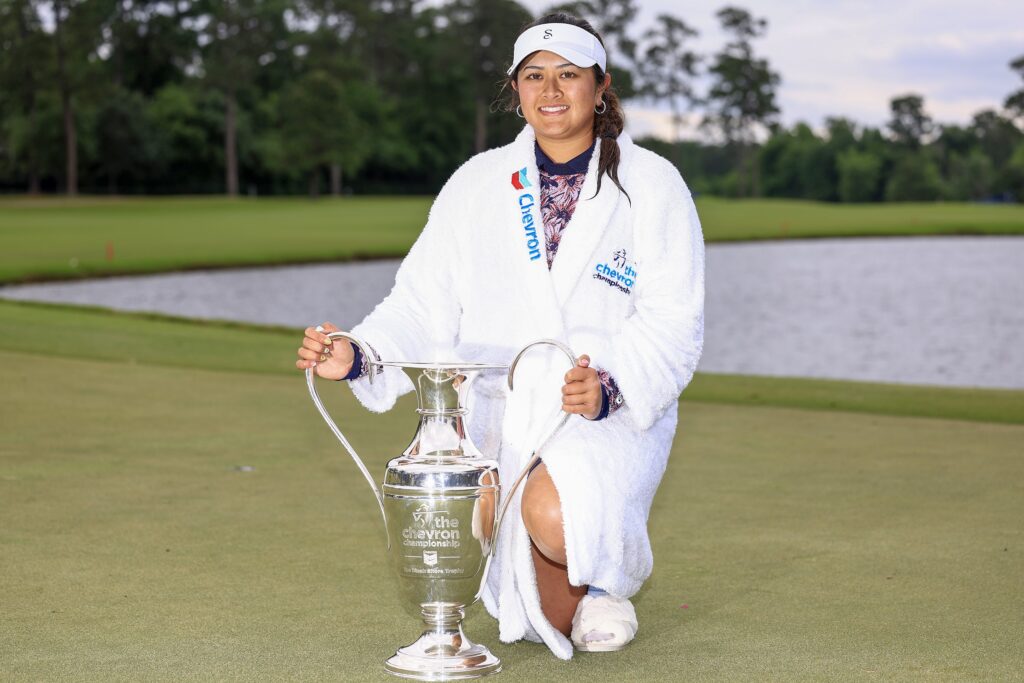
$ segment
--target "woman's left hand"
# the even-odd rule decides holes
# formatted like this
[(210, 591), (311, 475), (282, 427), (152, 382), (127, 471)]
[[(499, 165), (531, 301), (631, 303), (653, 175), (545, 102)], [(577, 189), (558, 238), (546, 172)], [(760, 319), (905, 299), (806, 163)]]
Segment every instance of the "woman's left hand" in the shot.
[(563, 401), (562, 409), (568, 413), (581, 415), (587, 419), (591, 420), (599, 416), (602, 405), (602, 387), (596, 370), (589, 367), (590, 357), (584, 354), (578, 358), (576, 366), (565, 374), (565, 383), (562, 389)]

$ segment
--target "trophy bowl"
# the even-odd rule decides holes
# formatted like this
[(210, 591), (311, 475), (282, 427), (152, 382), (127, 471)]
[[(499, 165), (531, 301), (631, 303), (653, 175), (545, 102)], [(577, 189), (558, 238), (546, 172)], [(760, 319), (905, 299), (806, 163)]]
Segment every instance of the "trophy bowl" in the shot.
[(383, 488), (389, 535), (394, 539), (390, 555), (398, 584), (400, 602), (424, 622), (424, 631), (417, 641), (401, 649), (384, 664), (391, 673), (428, 680), (440, 680), (433, 673), (449, 678), (475, 677), (500, 671), (500, 661), (484, 646), (473, 643), (463, 633), (461, 623), (467, 607), (476, 601), (485, 578), (496, 514), (497, 484), (497, 465), (492, 461), (482, 461), (479, 468), (454, 466), (439, 475), (452, 486), (445, 490), (429, 488), (438, 473), (415, 472), (417, 465), (398, 459), (389, 464)]

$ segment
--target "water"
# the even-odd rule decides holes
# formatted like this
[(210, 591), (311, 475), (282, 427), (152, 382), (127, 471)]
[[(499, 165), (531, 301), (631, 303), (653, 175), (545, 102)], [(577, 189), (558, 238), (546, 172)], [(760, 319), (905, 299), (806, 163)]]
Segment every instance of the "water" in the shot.
[[(1024, 248), (1024, 237), (951, 237), (784, 241), (707, 245), (706, 347), (699, 369), (710, 372), (830, 378), (937, 385), (1024, 388)], [(398, 261), (315, 265), (123, 277), (77, 282), (0, 287), (0, 297), (106, 306), (117, 309), (303, 327), (329, 320), (346, 329), (359, 321), (390, 291)]]

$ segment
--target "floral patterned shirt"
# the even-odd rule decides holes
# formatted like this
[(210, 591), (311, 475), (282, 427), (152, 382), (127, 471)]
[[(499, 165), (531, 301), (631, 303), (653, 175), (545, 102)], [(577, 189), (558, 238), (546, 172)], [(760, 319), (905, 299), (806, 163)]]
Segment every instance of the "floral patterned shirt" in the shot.
[(540, 203), (542, 219), (544, 226), (548, 268), (551, 268), (559, 246), (562, 234), (573, 214), (586, 173), (585, 172), (554, 175), (540, 168), (541, 199)]

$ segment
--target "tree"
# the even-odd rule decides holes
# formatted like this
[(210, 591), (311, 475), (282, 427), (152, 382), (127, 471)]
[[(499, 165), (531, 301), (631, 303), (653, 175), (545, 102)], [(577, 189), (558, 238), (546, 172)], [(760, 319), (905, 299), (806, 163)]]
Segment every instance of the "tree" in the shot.
[(308, 176), (310, 196), (319, 195), (321, 173), (325, 168), (332, 169), (332, 194), (340, 194), (342, 168), (351, 173), (357, 172), (372, 150), (372, 131), (361, 118), (360, 111), (374, 105), (357, 100), (374, 97), (372, 87), (355, 84), (345, 86), (331, 74), (322, 70), (313, 70), (285, 88), (279, 100), (280, 132), (283, 142), (281, 146), (283, 167)]
[(937, 165), (925, 149), (904, 153), (896, 162), (886, 186), (885, 197), (886, 201), (933, 201), (941, 198), (945, 192)]
[(277, 59), (281, 50), (287, 44), (284, 39), (287, 34), (284, 18), (285, 0), (208, 0), (208, 12), (202, 19), (199, 41), (203, 46), (202, 57), (206, 81), (224, 97), (224, 133), (225, 189), (228, 196), (237, 196), (239, 191), (238, 133), (240, 95), (255, 83), (261, 68)]
[[(1016, 91), (1007, 96), (1004, 102), (1004, 107), (1009, 113), (1012, 120), (1024, 123), (1024, 86)], [(1011, 61), (1009, 67), (1018, 74), (1024, 80), (1024, 54)]]
[(118, 191), (119, 180), (126, 175), (133, 174), (141, 179), (153, 161), (155, 147), (153, 131), (149, 125), (145, 101), (141, 94), (118, 87), (113, 87), (96, 114), (96, 142), (100, 151), (99, 166), (107, 181), (108, 191), (112, 194)]
[(761, 148), (758, 156), (764, 196), (794, 197), (825, 201), (834, 201), (839, 199), (837, 161), (838, 154), (854, 142), (843, 136), (848, 132), (842, 120), (832, 120), (831, 137), (820, 138), (807, 124), (799, 123), (790, 131), (777, 130)]
[(194, 81), (181, 84), (168, 84), (155, 93), (147, 103), (146, 119), (150, 121), (154, 160), (146, 186), (164, 192), (205, 193), (223, 191), (223, 176), (217, 171), (223, 167), (223, 102), (217, 93)]
[(47, 57), (52, 48), (44, 31), (33, 3), (28, 0), (13, 0), (0, 6), (0, 43), (4, 48), (4, 57), (0, 61), (0, 92), (5, 93), (0, 99), (0, 121), (6, 122), (4, 133), (5, 142), (0, 143), (0, 149), (6, 148), (9, 167), (27, 175), (29, 194), (39, 194), (43, 137), (41, 129), (40, 103), (48, 74), (44, 69), (49, 62)]
[(944, 176), (948, 176), (952, 160), (957, 157), (969, 154), (972, 150), (978, 147), (978, 137), (971, 128), (957, 125), (939, 124), (939, 132), (931, 146), (935, 153), (940, 165), (940, 169)]
[(807, 182), (809, 176), (814, 174), (814, 162), (815, 152), (824, 144), (805, 123), (798, 123), (791, 131), (779, 130), (768, 139), (760, 149), (758, 158), (765, 196), (788, 197), (806, 197), (808, 192)]
[(808, 197), (826, 201), (840, 201), (839, 182), (839, 157), (848, 150), (858, 145), (858, 125), (851, 120), (843, 117), (828, 117), (825, 121), (827, 132), (824, 144), (815, 151), (814, 177), (808, 179)]
[(88, 58), (99, 44), (100, 28), (105, 8), (102, 3), (90, 3), (86, 0), (52, 0), (52, 11), (54, 26), (54, 50), (56, 62), (56, 78), (62, 107), (65, 148), (65, 185), (67, 194), (74, 197), (78, 192), (78, 160), (79, 144), (76, 117), (76, 96), (86, 83), (90, 65)]
[(954, 154), (950, 161), (948, 176), (948, 193), (950, 199), (959, 200), (970, 200), (974, 201), (986, 199), (992, 196), (995, 173), (992, 161), (979, 149), (975, 148), (964, 154)]
[(888, 127), (895, 141), (899, 144), (909, 149), (918, 149), (921, 145), (924, 137), (931, 134), (934, 126), (930, 117), (924, 112), (923, 99), (920, 95), (909, 94), (899, 97), (893, 98), (890, 102), (891, 115)]
[(472, 90), (474, 122), (473, 152), (483, 152), (488, 146), (488, 115), (496, 84), (504, 79), (508, 60), (513, 51), (514, 41), (522, 25), (529, 20), (529, 14), (514, 0), (452, 0), (444, 9), (444, 16), (448, 19), (447, 33), (458, 47), (459, 58), (469, 60), (468, 69)]
[(1024, 143), (1020, 143), (1015, 149), (1010, 159), (1001, 172), (999, 182), (1001, 186), (1006, 188), (1007, 194), (1019, 202), (1024, 201)]
[(986, 109), (976, 113), (972, 118), (969, 128), (981, 150), (990, 158), (997, 169), (1002, 168), (1009, 159), (1018, 143), (1024, 139), (1024, 133), (1008, 118), (991, 109)]
[(838, 174), (839, 178), (838, 187), (839, 199), (844, 202), (863, 202), (877, 200), (883, 160), (868, 151), (862, 151), (855, 148), (850, 148), (840, 154), (837, 160)]
[(702, 126), (717, 129), (728, 143), (739, 145), (741, 152), (741, 179), (750, 176), (750, 183), (742, 182), (740, 193), (749, 188), (755, 195), (760, 194), (759, 180), (756, 166), (750, 163), (757, 125), (771, 129), (777, 125), (778, 108), (775, 101), (776, 88), (781, 81), (780, 76), (770, 69), (767, 60), (754, 57), (751, 39), (763, 36), (767, 28), (767, 20), (754, 18), (748, 11), (735, 7), (725, 7), (716, 13), (722, 28), (733, 37), (714, 58), (708, 71), (713, 80), (707, 96), (711, 109), (702, 122)]
[(692, 51), (684, 48), (684, 44), (699, 33), (679, 19), (667, 14), (658, 14), (655, 27), (645, 31), (640, 73), (639, 93), (648, 98), (667, 102), (672, 112), (675, 142), (680, 141), (684, 108), (697, 102), (692, 85), (692, 80), (697, 74), (696, 68), (700, 58)]
[(831, 117), (826, 120), (827, 135), (818, 136), (807, 124), (798, 123), (789, 132), (779, 127), (760, 149), (758, 159), (764, 196), (794, 197), (825, 201), (836, 201), (840, 199), (838, 159), (843, 152), (857, 145), (857, 125), (848, 119)]
[(885, 196), (886, 201), (925, 201), (939, 199), (945, 192), (940, 171), (930, 151), (922, 148), (926, 137), (932, 134), (934, 127), (931, 117), (924, 111), (924, 99), (918, 94), (907, 94), (890, 100), (890, 119), (887, 125), (892, 140), (897, 148), (893, 154), (895, 161), (886, 183)]
[(185, 82), (187, 69), (198, 59), (197, 33), (189, 28), (202, 12), (201, 3), (205, 0), (177, 0), (169, 3), (165, 0), (104, 0), (113, 6), (103, 25), (104, 51), (107, 55), (109, 78), (114, 84), (133, 92), (137, 92), (148, 98), (167, 84)]

